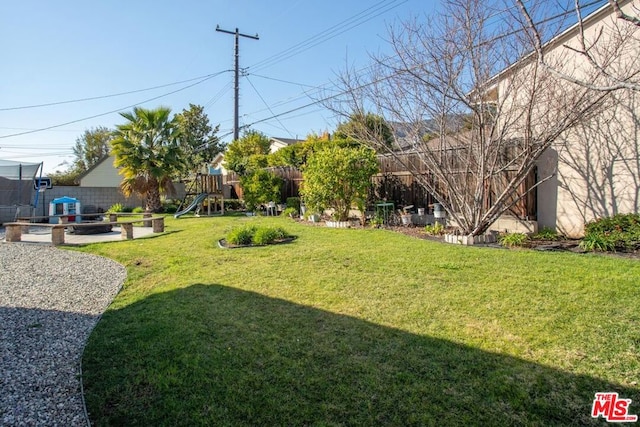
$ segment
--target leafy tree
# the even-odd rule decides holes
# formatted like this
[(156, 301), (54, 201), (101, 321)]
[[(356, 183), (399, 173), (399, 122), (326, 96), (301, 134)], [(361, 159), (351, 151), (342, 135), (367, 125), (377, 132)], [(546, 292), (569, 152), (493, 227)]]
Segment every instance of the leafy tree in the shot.
[(297, 143), (299, 144), (290, 145), (282, 148), (268, 155), (268, 165), (276, 167), (279, 166), (289, 166), (300, 169), (306, 161), (306, 157), (308, 145), (305, 143)]
[(276, 175), (264, 169), (259, 169), (242, 176), (240, 180), (244, 195), (245, 204), (249, 210), (254, 210), (260, 204), (264, 204), (272, 201), (279, 202), (281, 197), (282, 179)]
[(107, 127), (99, 126), (98, 127), (85, 130), (83, 134), (77, 138), (73, 150), (75, 157), (73, 168), (77, 173), (84, 172), (100, 161), (104, 157), (109, 155), (111, 149), (110, 142), (113, 138), (113, 131)]
[(369, 145), (374, 145), (367, 141), (360, 141), (363, 135), (371, 136), (374, 142), (380, 142), (388, 147), (392, 147), (394, 142), (394, 134), (391, 128), (381, 116), (370, 113), (353, 113), (348, 121), (339, 124), (335, 132), (335, 137), (341, 139), (351, 139)]
[(52, 173), (48, 174), (48, 176), (51, 180), (53, 186), (74, 186), (78, 185), (77, 179), (81, 172), (73, 168), (68, 170), (62, 171), (56, 171)]
[(129, 195), (134, 192), (140, 195), (146, 199), (146, 209), (153, 212), (163, 211), (160, 196), (161, 191), (170, 194), (174, 192), (172, 180), (184, 167), (179, 141), (179, 129), (174, 120), (170, 120), (170, 109), (165, 107), (150, 109), (135, 107), (132, 112), (120, 113), (128, 122), (117, 126), (112, 143), (112, 152), (115, 156), (115, 166), (120, 168), (120, 174), (124, 176), (121, 187), (125, 195)]
[(378, 162), (374, 150), (361, 146), (357, 148), (340, 146), (337, 144), (333, 144), (312, 154), (309, 158), (303, 170), (304, 176), (304, 181), (301, 192), (307, 206), (313, 211), (320, 212), (327, 208), (331, 208), (335, 211), (334, 215), (336, 220), (343, 221), (348, 219), (349, 210), (357, 199), (366, 199), (367, 192), (370, 186), (370, 179), (378, 170)]
[(214, 128), (210, 124), (209, 119), (204, 111), (204, 107), (199, 105), (189, 104), (189, 109), (183, 109), (182, 112), (175, 115), (175, 120), (181, 135), (180, 144), (183, 153), (186, 171), (193, 171), (199, 169), (201, 165), (212, 161), (215, 156), (223, 150), (224, 145), (218, 138), (219, 125)]
[(301, 170), (306, 163), (308, 158), (315, 152), (330, 146), (353, 147), (358, 147), (360, 144), (354, 140), (346, 137), (336, 137), (331, 140), (328, 134), (320, 136), (313, 134), (307, 136), (307, 141), (282, 148), (273, 153), (268, 156), (268, 162), (269, 166), (291, 166)]
[(268, 164), (267, 156), (270, 152), (270, 141), (267, 136), (257, 131), (246, 131), (242, 137), (229, 144), (225, 153), (225, 167), (229, 170), (233, 171), (241, 175), (245, 175), (257, 169), (266, 167)]

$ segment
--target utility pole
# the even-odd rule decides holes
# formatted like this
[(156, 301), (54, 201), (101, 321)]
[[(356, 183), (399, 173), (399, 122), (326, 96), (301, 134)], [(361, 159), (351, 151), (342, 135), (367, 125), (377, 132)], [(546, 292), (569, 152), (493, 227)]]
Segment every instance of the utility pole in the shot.
[(234, 97), (234, 140), (239, 139), (239, 38), (240, 36), (256, 40), (260, 40), (257, 34), (254, 36), (240, 33), (237, 27), (234, 32), (230, 31), (221, 29), (218, 24), (216, 31), (225, 33), (230, 34), (235, 36), (235, 74)]

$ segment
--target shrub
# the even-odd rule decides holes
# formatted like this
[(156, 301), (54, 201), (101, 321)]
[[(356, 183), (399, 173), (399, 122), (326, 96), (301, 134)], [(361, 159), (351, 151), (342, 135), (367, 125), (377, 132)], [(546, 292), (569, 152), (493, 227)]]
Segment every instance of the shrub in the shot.
[(435, 224), (425, 226), (424, 230), (427, 234), (435, 236), (440, 236), (444, 234), (445, 232), (445, 227), (440, 223), (436, 222)]
[(249, 174), (242, 176), (240, 180), (244, 195), (244, 199), (247, 209), (251, 211), (255, 210), (258, 205), (267, 203), (271, 201), (279, 202), (281, 198), (281, 188), (283, 181), (280, 177), (266, 170), (257, 170)]
[(256, 231), (256, 227), (248, 225), (244, 225), (246, 226), (237, 227), (233, 229), (227, 234), (226, 239), (227, 242), (236, 245), (248, 245), (252, 243), (253, 237)]
[(285, 231), (282, 227), (276, 227), (274, 228), (276, 235), (276, 239), (282, 239), (286, 238), (291, 237), (289, 233)]
[(615, 239), (610, 235), (606, 235), (603, 233), (597, 232), (599, 233), (593, 233), (586, 235), (579, 245), (583, 249), (587, 251), (599, 251), (604, 252), (611, 251), (615, 251), (616, 245)]
[(512, 247), (522, 247), (529, 239), (527, 235), (523, 233), (509, 233), (500, 237), (500, 242), (503, 246)]
[(637, 250), (640, 246), (640, 214), (618, 214), (611, 217), (601, 218), (590, 222), (585, 225), (585, 236), (583, 240), (580, 244), (580, 247), (589, 251), (614, 251), (618, 249), (623, 250)]
[(298, 213), (297, 209), (293, 207), (287, 207), (282, 211), (281, 215), (285, 216), (289, 216), (293, 217), (297, 215)]
[(585, 235), (598, 232), (613, 232), (617, 231), (622, 232), (640, 232), (640, 214), (617, 214), (611, 217), (601, 218), (590, 222), (585, 225)]
[(548, 227), (544, 227), (531, 237), (533, 238), (531, 239), (537, 240), (541, 240), (554, 241), (559, 239), (564, 236), (559, 235), (553, 228)]
[(224, 199), (225, 210), (239, 210), (244, 208), (244, 205), (241, 200), (237, 199)]
[(227, 242), (234, 245), (248, 245), (252, 244), (257, 245), (266, 245), (274, 243), (276, 241), (289, 237), (289, 235), (282, 227), (267, 227), (265, 226), (259, 227), (248, 225), (237, 227), (233, 229), (227, 234), (226, 239)]
[(132, 209), (132, 213), (142, 213), (144, 212), (144, 208), (140, 207), (136, 207)]
[(266, 245), (274, 242), (278, 238), (278, 234), (276, 230), (269, 227), (257, 228), (251, 242), (255, 245)]
[(335, 142), (309, 156), (304, 169), (304, 184), (300, 190), (308, 209), (315, 212), (322, 212), (327, 208), (335, 210), (337, 220), (342, 221), (348, 220), (349, 211), (356, 199), (365, 198), (371, 185), (371, 178), (379, 169), (375, 151), (365, 147), (352, 148), (340, 146)]
[(167, 199), (163, 201), (163, 212), (166, 213), (173, 213), (177, 212), (179, 201), (176, 201), (172, 199)]
[(302, 200), (298, 197), (288, 197), (286, 200), (286, 207), (289, 208), (293, 208), (298, 212), (300, 211), (301, 201)]
[(376, 214), (370, 221), (371, 226), (376, 228), (380, 227), (384, 225), (384, 218), (381, 213), (376, 213)]
[(124, 206), (120, 203), (116, 203), (112, 205), (111, 206), (107, 211), (109, 213), (115, 213), (124, 212)]

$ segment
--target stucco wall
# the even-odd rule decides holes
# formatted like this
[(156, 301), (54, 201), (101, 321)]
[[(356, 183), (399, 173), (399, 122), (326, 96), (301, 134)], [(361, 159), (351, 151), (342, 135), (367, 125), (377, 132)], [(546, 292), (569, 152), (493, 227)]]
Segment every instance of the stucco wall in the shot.
[(55, 187), (40, 194), (39, 200), (35, 210), (35, 216), (43, 215), (43, 200), (45, 206), (44, 215), (48, 215), (49, 204), (53, 199), (65, 196), (73, 197), (79, 200), (82, 206), (86, 206), (91, 205), (105, 211), (111, 206), (116, 203), (120, 203), (124, 206), (129, 207), (143, 207), (144, 203), (140, 198), (134, 195), (128, 198), (123, 195), (119, 188), (97, 187), (61, 186), (53, 186)]
[(97, 165), (84, 176), (80, 180), (80, 187), (118, 187), (122, 180), (122, 176), (118, 174), (118, 169), (115, 168), (113, 164), (115, 157), (111, 156)]
[[(570, 237), (583, 236), (585, 223), (597, 218), (622, 213), (638, 212), (640, 205), (640, 94), (621, 89), (600, 103), (594, 113), (581, 117), (574, 126), (560, 134), (538, 160), (538, 179), (548, 179), (537, 188), (537, 219), (539, 227), (550, 227)], [(597, 41), (597, 46), (590, 53), (604, 62), (611, 60), (611, 70), (623, 74), (628, 70), (640, 70), (640, 30), (617, 19), (614, 14), (607, 12), (585, 27), (585, 38), (588, 44)], [(531, 128), (533, 134), (551, 129), (578, 104), (577, 96), (598, 98), (603, 92), (591, 91), (538, 69), (537, 80), (538, 85)], [(578, 47), (577, 31), (560, 37), (546, 50), (545, 62), (577, 79), (595, 84), (607, 84), (581, 56), (565, 46)], [(533, 64), (516, 67), (501, 78), (498, 91), (508, 112), (518, 112), (520, 106), (526, 106), (530, 98)], [(630, 31), (635, 31), (635, 36), (626, 39)], [(629, 3), (624, 6), (629, 9), (633, 4)]]

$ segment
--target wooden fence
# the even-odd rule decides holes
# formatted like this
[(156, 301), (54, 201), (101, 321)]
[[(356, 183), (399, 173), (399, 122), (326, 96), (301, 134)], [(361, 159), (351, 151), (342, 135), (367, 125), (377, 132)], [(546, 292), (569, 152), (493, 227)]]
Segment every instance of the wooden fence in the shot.
[[(404, 169), (400, 163), (387, 156), (379, 156), (380, 172), (372, 177), (371, 186), (368, 197), (368, 204), (372, 205), (381, 200), (393, 202), (397, 206), (405, 206), (412, 205), (416, 208), (421, 207), (430, 208), (436, 201), (417, 181), (414, 175)], [(292, 167), (275, 167), (267, 169), (283, 179), (280, 203), (284, 203), (288, 197), (299, 197), (303, 176), (302, 172)], [(530, 192), (513, 206), (510, 212), (520, 218), (535, 220), (537, 208), (536, 203), (536, 190)], [(225, 197), (234, 198), (242, 198), (242, 190), (239, 177), (235, 172), (224, 176), (224, 186), (229, 188)], [(509, 177), (508, 173), (503, 178), (492, 183), (491, 190), (485, 201), (486, 205), (492, 203), (492, 198), (501, 190)], [(523, 194), (536, 183), (536, 174), (535, 169), (520, 187), (517, 194)], [(412, 163), (424, 176), (429, 174), (421, 163)], [(407, 162), (418, 162), (418, 159), (408, 155)]]

